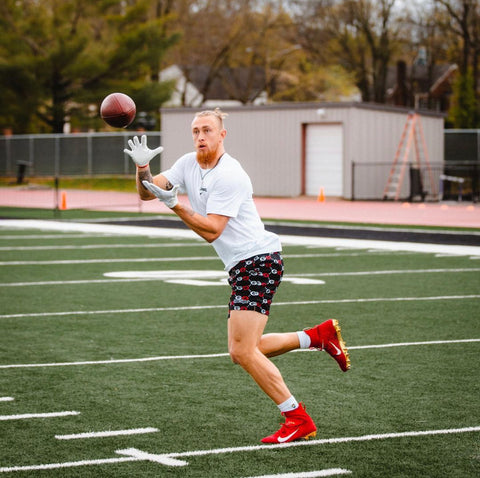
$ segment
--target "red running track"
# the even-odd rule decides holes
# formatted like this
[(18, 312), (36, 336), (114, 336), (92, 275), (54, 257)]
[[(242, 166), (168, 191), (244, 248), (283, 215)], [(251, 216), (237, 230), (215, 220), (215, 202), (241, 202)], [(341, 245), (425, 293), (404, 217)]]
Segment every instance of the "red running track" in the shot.
[[(261, 217), (265, 219), (290, 219), (306, 221), (315, 221), (426, 226), (480, 228), (480, 205), (469, 202), (411, 203), (372, 201), (348, 201), (328, 198), (323, 202), (311, 197), (289, 198), (259, 198), (254, 199)], [(155, 200), (146, 202), (140, 201), (135, 193), (103, 192), (79, 190), (67, 190), (62, 191), (67, 209), (76, 209), (81, 208), (99, 210), (169, 214), (174, 214), (161, 203)], [(62, 197), (57, 198), (53, 190), (22, 187), (0, 188), (0, 206), (54, 209), (57, 205), (62, 206)]]

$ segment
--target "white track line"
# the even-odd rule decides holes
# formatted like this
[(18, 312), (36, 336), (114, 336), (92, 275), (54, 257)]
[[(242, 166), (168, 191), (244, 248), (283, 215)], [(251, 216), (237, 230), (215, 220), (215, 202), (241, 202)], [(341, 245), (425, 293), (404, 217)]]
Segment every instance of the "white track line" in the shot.
[(379, 434), (303, 441), (292, 442), (284, 444), (260, 445), (213, 449), (207, 450), (199, 450), (176, 453), (160, 454), (156, 455), (144, 452), (135, 449), (117, 450), (117, 454), (127, 454), (128, 456), (120, 458), (115, 458), (91, 460), (84, 460), (75, 462), (55, 463), (35, 465), (4, 467), (0, 467), (0, 473), (14, 472), (19, 471), (32, 471), (108, 464), (149, 460), (154, 462), (172, 466), (184, 466), (189, 463), (182, 460), (177, 460), (183, 458), (255, 451), (264, 450), (279, 450), (292, 447), (323, 445), (342, 443), (361, 442), (374, 440), (393, 439), (412, 437), (440, 435), (480, 432), (480, 426), (462, 428), (420, 431), (411, 431), (396, 433)]
[[(128, 309), (94, 310), (96, 311), (74, 311), (10, 314), (0, 315), (0, 319), (38, 317), (51, 317), (68, 316), (91, 315), (132, 313), (136, 314), (148, 312), (182, 311), (195, 310), (205, 310), (226, 308), (225, 304), (219, 305), (186, 306)], [(476, 299), (480, 298), (480, 294), (474, 294), (470, 295), (437, 296), (419, 297), (376, 298), (337, 299), (332, 299), (305, 301), (277, 302), (273, 307), (286, 306), (310, 305), (329, 304), (356, 303), (383, 302), (425, 301), (462, 300)]]
[(51, 418), (67, 416), (78, 415), (80, 414), (80, 412), (74, 411), (66, 411), (62, 412), (38, 413), (23, 414), (15, 415), (0, 415), (0, 421), (15, 420), (27, 419), (36, 418)]
[[(480, 268), (456, 268), (452, 269), (422, 269), (414, 270), (410, 269), (406, 270), (363, 271), (349, 272), (334, 272), (316, 273), (294, 274), (286, 274), (284, 278), (293, 277), (333, 277), (356, 276), (391, 275), (406, 274), (442, 273), (480, 272)], [(151, 281), (165, 280), (165, 277), (154, 277), (150, 271), (148, 277), (138, 277), (111, 279), (92, 279), (80, 280), (58, 281), (19, 282), (4, 283), (0, 283), (0, 287), (14, 287), (54, 285), (76, 285), (97, 283), (96, 284), (119, 282), (128, 282)], [(204, 276), (204, 272), (209, 272), (211, 271), (193, 271), (200, 276)], [(225, 278), (228, 276), (225, 271)]]
[[(228, 357), (229, 353), (218, 353), (214, 354), (181, 355), (175, 356), (160, 356), (126, 359), (115, 359), (95, 361), (62, 362), (50, 363), (24, 364), (12, 364), (0, 365), (0, 369), (21, 368), (61, 367), (66, 366), (101, 365), (115, 364), (134, 363), (170, 360), (181, 360), (204, 359)], [(457, 340), (440, 340), (434, 341), (412, 342), (367, 345), (357, 346), (348, 346), (348, 350), (361, 350), (413, 346), (436, 345), (442, 345), (464, 343), (473, 343), (480, 342), (480, 339), (461, 339)], [(314, 353), (316, 352), (308, 349), (299, 349), (292, 352), (303, 352)]]
[(142, 428), (121, 430), (117, 430), (96, 432), (89, 432), (76, 434), (62, 435), (55, 435), (55, 438), (61, 440), (86, 439), (95, 438), (112, 437), (119, 436), (132, 435), (154, 433), (160, 431), (156, 428), (151, 427)]

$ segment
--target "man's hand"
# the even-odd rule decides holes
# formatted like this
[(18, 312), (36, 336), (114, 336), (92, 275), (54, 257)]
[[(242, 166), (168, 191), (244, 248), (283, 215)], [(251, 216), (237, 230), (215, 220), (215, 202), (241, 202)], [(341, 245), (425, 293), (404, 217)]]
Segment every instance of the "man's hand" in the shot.
[(147, 139), (146, 135), (141, 135), (141, 144), (137, 136), (134, 137), (133, 140), (128, 140), (128, 144), (131, 149), (124, 149), (124, 153), (128, 154), (132, 159), (138, 167), (142, 168), (147, 167), (152, 158), (159, 154), (163, 151), (163, 147), (159, 147), (153, 150), (149, 149), (147, 146)]
[(180, 185), (176, 185), (171, 189), (167, 191), (161, 188), (150, 182), (146, 181), (142, 181), (142, 183), (146, 189), (147, 189), (153, 194), (162, 202), (168, 207), (172, 209), (178, 204), (177, 191)]

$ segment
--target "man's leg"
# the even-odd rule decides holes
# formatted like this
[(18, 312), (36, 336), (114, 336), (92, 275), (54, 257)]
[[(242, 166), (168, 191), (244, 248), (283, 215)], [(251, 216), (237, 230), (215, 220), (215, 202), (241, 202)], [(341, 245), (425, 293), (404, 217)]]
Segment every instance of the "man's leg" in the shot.
[(296, 349), (300, 348), (300, 342), (298, 333), (294, 332), (292, 333), (271, 333), (263, 335), (260, 340), (259, 348), (262, 353), (268, 357), (272, 357), (283, 354)]
[(336, 319), (330, 319), (312, 328), (297, 332), (291, 333), (280, 333), (266, 334), (261, 337), (259, 344), (259, 350), (268, 357), (273, 357), (300, 348), (314, 348), (320, 350), (324, 350), (335, 359), (343, 371), (349, 370), (350, 366), (350, 360), (347, 348), (342, 338), (340, 325)]
[(301, 439), (307, 439), (316, 435), (316, 427), (311, 417), (307, 414), (303, 405), (297, 403), (287, 387), (278, 369), (259, 348), (259, 346), (268, 317), (255, 311), (244, 311), (230, 311), (230, 317), (228, 321), (228, 337), (229, 351), (233, 362), (238, 364), (249, 373), (259, 386), (277, 405), (282, 413), (286, 417), (286, 421), (277, 432), (262, 439), (263, 443), (283, 443)]
[(268, 318), (269, 317), (254, 311), (244, 310), (237, 311), (232, 310), (228, 322), (228, 340), (229, 352), (233, 362), (238, 364), (249, 373), (262, 390), (278, 405), (286, 401), (291, 395), (277, 367), (270, 361), (259, 347)]

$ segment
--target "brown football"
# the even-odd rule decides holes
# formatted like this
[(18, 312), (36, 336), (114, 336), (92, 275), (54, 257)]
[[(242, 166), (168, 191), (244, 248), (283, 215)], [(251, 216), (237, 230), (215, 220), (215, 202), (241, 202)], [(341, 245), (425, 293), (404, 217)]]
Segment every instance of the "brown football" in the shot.
[(112, 93), (105, 97), (101, 104), (100, 111), (100, 115), (105, 122), (111, 126), (119, 128), (124, 128), (131, 124), (135, 117), (136, 111), (136, 106), (133, 100), (128, 95), (116, 92), (118, 93)]

